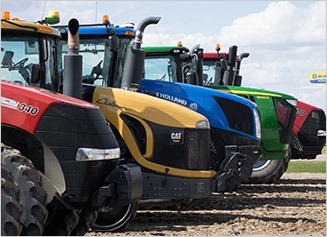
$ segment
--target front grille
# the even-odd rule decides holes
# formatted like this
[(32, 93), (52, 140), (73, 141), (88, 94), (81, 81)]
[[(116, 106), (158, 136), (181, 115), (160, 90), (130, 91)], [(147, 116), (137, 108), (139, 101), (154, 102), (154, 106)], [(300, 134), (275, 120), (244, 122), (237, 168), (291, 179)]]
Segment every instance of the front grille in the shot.
[(185, 140), (186, 158), (185, 156), (186, 162), (186, 168), (190, 170), (208, 170), (209, 168), (210, 157), (209, 148), (209, 130), (205, 129), (194, 129), (188, 128), (186, 129), (185, 130)]
[(210, 162), (212, 170), (219, 170), (219, 168), (226, 155), (225, 152), (225, 146), (224, 142), (217, 132), (213, 129), (211, 127), (210, 134), (210, 142), (211, 158)]
[(297, 136), (292, 132), (290, 138), (290, 142), (293, 147), (299, 152), (303, 152), (303, 146)]
[(254, 135), (253, 118), (252, 112), (250, 108), (249, 107), (245, 105), (232, 100), (227, 99), (219, 97), (213, 96), (213, 97), (223, 111), (228, 121), (230, 128), (240, 131), (241, 131), (250, 135)]
[[(171, 127), (154, 123), (149, 121), (146, 121), (150, 126), (152, 130), (154, 138), (154, 142), (153, 153), (152, 157), (148, 159), (151, 162), (163, 165), (170, 167), (178, 168), (188, 170), (209, 170), (210, 154), (210, 148), (209, 144), (210, 134), (210, 129), (182, 128)], [(172, 142), (172, 134), (181, 134), (181, 140), (178, 142)]]
[(317, 134), (318, 130), (326, 130), (326, 119), (325, 115), (323, 111), (316, 110), (312, 110), (309, 114), (303, 124), (298, 133), (298, 136), (304, 146), (321, 146), (321, 147), (325, 144), (326, 138), (324, 137), (318, 137)]
[(74, 158), (79, 147), (104, 149), (107, 148), (117, 148), (118, 144), (110, 128), (104, 119), (103, 115), (99, 109), (89, 109), (61, 103), (56, 103), (49, 106), (39, 121), (34, 134), (36, 137), (50, 148), (60, 163), (64, 173), (67, 189), (65, 193), (78, 196), (83, 195), (88, 196), (98, 190), (100, 186), (104, 184), (104, 180), (108, 173), (116, 167), (117, 160), (101, 160), (89, 162), (77, 162)]
[(291, 133), (293, 126), (296, 114), (296, 107), (295, 107), (288, 103), (285, 99), (279, 98), (273, 98), (273, 99), (276, 115), (278, 125), (278, 129), (281, 143), (287, 144), (290, 138)]

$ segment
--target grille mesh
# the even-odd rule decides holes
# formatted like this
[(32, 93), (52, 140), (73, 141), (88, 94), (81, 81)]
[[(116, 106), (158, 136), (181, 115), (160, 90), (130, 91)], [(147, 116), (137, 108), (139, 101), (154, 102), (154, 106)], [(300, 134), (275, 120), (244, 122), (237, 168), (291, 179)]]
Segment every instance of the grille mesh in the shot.
[(247, 106), (238, 102), (224, 98), (213, 96), (213, 97), (223, 111), (228, 121), (230, 128), (240, 131), (241, 131), (250, 135), (254, 135), (254, 132), (253, 117), (251, 109)]
[(211, 159), (211, 168), (214, 170), (218, 170), (220, 165), (225, 157), (225, 145), (222, 139), (215, 130), (211, 128), (210, 133), (210, 141)]
[(295, 118), (296, 112), (296, 107), (293, 106), (288, 103), (285, 99), (279, 98), (273, 98), (274, 105), (278, 124), (278, 129), (281, 143), (287, 144), (290, 138)]

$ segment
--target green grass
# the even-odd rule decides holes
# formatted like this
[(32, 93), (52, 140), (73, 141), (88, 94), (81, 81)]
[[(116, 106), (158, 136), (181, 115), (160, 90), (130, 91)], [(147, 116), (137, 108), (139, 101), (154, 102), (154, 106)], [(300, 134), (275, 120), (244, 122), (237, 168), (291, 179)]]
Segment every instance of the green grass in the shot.
[(286, 173), (300, 173), (304, 172), (313, 173), (326, 173), (326, 162), (324, 161), (291, 161), (289, 164), (288, 168), (286, 171)]
[(326, 146), (324, 146), (324, 148), (322, 150), (322, 154), (326, 154)]

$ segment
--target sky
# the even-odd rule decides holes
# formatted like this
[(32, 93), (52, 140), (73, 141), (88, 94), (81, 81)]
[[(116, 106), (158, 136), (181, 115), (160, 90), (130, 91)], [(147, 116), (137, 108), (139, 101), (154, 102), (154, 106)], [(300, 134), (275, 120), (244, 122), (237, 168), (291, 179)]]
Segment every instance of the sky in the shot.
[(143, 40), (143, 46), (176, 45), (179, 40), (188, 48), (192, 48), (195, 44), (199, 44), (204, 48), (204, 52), (213, 52), (217, 43), (221, 44), (221, 52), (228, 52), (230, 45), (237, 45), (239, 54), (247, 52), (251, 55), (242, 61), (241, 72), (243, 79), (242, 86), (270, 90), (289, 94), (301, 101), (321, 108), (326, 111), (326, 84), (310, 84), (308, 77), (310, 72), (317, 71), (326, 71), (326, 1), (18, 1), (1, 0), (1, 11), (11, 11), (11, 17), (17, 17), (22, 20), (35, 21), (43, 19), (51, 9), (59, 11), (61, 19), (60, 24), (67, 24), (70, 18), (76, 17), (81, 24), (86, 23), (100, 23), (104, 14), (109, 15), (110, 22), (116, 25), (132, 22), (136, 25), (144, 18), (150, 16), (160, 16), (161, 20), (156, 26), (152, 25), (146, 28)]

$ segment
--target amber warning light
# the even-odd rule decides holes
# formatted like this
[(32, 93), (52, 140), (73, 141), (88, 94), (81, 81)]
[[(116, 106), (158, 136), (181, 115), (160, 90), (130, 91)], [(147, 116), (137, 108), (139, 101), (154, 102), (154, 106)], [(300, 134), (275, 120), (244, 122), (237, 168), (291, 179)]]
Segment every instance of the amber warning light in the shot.
[(103, 25), (104, 23), (105, 25), (109, 23), (109, 19), (108, 15), (104, 15), (102, 21), (103, 21)]
[(9, 20), (10, 20), (10, 12), (8, 11), (3, 11), (2, 14), (2, 19)]

